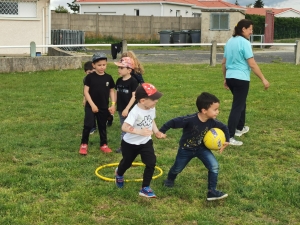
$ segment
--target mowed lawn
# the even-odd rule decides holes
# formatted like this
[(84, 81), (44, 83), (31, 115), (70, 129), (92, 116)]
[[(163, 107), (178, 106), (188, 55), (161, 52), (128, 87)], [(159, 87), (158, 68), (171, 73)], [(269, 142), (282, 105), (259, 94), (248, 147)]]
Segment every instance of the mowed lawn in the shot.
[[(122, 156), (116, 153), (106, 154), (99, 151), (99, 137), (98, 132), (90, 136), (89, 153), (85, 157), (78, 154), (83, 124), (82, 90), (83, 70), (50, 71), (25, 73), (0, 74), (1, 80), (0, 87), (0, 135), (0, 221), (0, 225), (83, 224), (87, 225), (102, 224), (150, 224), (175, 225), (254, 224), (286, 224), (295, 225), (300, 223), (300, 94), (300, 67), (291, 64), (275, 63), (259, 65), (272, 86), (266, 92), (260, 80), (253, 73), (247, 103), (247, 124), (250, 128), (250, 132), (238, 139), (244, 142), (243, 147), (230, 146), (221, 154), (214, 150), (220, 166), (218, 189), (228, 193), (228, 199), (212, 202), (206, 202), (207, 182), (207, 171), (199, 159), (193, 159), (176, 180), (175, 187), (170, 189), (162, 185), (168, 171), (175, 159), (181, 130), (170, 130), (166, 140), (160, 140), (153, 137), (158, 166), (163, 170), (164, 174), (151, 182), (151, 186), (159, 198), (148, 199), (137, 196), (142, 182), (126, 182), (124, 189), (116, 189), (114, 182), (105, 181), (96, 176), (95, 170), (102, 165), (119, 162)], [(172, 118), (197, 112), (195, 104), (197, 96), (204, 91), (214, 94), (221, 100), (219, 119), (226, 123), (231, 106), (232, 98), (231, 93), (223, 88), (223, 78), (220, 66), (180, 64), (144, 64), (146, 72), (144, 76), (145, 81), (152, 83), (164, 94), (157, 104), (157, 117), (156, 122), (159, 127), (165, 122)], [(116, 113), (113, 125), (107, 129), (109, 145), (114, 150), (120, 146), (120, 124)], [(143, 166), (129, 168), (125, 175), (128, 180), (142, 178)], [(98, 172), (109, 178), (114, 178), (115, 166), (102, 169)], [(117, 67), (109, 62), (107, 72), (117, 79)], [(139, 156), (135, 161), (140, 162)]]

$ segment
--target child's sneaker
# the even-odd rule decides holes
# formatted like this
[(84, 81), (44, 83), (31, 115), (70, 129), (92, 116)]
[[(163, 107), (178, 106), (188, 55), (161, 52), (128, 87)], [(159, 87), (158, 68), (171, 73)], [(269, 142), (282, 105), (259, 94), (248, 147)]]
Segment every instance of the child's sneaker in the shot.
[(207, 201), (211, 201), (218, 200), (228, 197), (228, 194), (225, 194), (219, 191), (215, 190), (209, 190), (207, 194)]
[(79, 152), (79, 154), (83, 155), (87, 155), (88, 145), (86, 144), (81, 144)]
[(112, 126), (113, 120), (114, 119), (113, 115), (110, 115), (107, 120), (107, 125), (108, 127)]
[(174, 185), (174, 180), (171, 180), (168, 179), (164, 180), (164, 186), (169, 187), (173, 187)]
[(243, 142), (241, 141), (237, 141), (236, 139), (232, 138), (230, 138), (229, 145), (238, 146), (239, 146), (243, 145)]
[(151, 198), (156, 198), (156, 196), (152, 189), (148, 186), (146, 187), (144, 187), (140, 190), (139, 195), (144, 197)]
[(122, 150), (120, 146), (116, 151), (116, 153), (122, 153)]
[(117, 174), (118, 168), (116, 168), (115, 173), (115, 182), (117, 187), (119, 188), (123, 188), (124, 184), (124, 176), (120, 176)]
[(100, 147), (100, 150), (104, 152), (105, 153), (109, 153), (113, 151), (105, 144), (104, 145)]
[(242, 130), (240, 130), (236, 129), (235, 136), (238, 136), (239, 137), (248, 132), (249, 132), (249, 127), (248, 126), (244, 126)]
[(96, 128), (93, 128), (90, 130), (90, 134), (94, 134), (94, 133), (96, 130)]

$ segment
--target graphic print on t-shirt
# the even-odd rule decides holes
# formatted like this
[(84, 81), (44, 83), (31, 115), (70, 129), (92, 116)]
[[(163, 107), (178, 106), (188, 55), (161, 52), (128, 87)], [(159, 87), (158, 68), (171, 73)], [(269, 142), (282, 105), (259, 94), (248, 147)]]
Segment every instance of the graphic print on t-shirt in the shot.
[(191, 138), (190, 138), (185, 141), (187, 142), (182, 145), (185, 147), (186, 147), (190, 148), (199, 146), (202, 142), (203, 139), (205, 135), (208, 130), (208, 127), (207, 127), (202, 131), (199, 130), (197, 126), (193, 126), (191, 133)]
[(151, 127), (153, 120), (149, 114), (148, 116), (144, 116), (143, 120), (139, 123), (136, 125), (139, 126), (141, 128), (147, 128)]

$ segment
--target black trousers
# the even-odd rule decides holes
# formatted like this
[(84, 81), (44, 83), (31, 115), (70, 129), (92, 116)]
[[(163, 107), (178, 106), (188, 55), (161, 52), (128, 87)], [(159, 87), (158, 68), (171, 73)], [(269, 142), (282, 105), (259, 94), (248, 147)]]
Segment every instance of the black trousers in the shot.
[(88, 144), (89, 140), (90, 131), (93, 127), (95, 122), (95, 116), (97, 121), (99, 134), (100, 136), (100, 146), (107, 144), (107, 136), (106, 127), (107, 119), (109, 114), (108, 109), (98, 109), (100, 110), (96, 113), (93, 113), (91, 108), (87, 106), (85, 108), (85, 112), (84, 125), (82, 133), (82, 138), (81, 143), (84, 144)]
[(154, 153), (153, 142), (151, 138), (146, 144), (136, 145), (130, 144), (122, 140), (121, 145), (122, 151), (122, 155), (123, 157), (118, 166), (118, 175), (122, 177), (126, 170), (130, 168), (133, 162), (139, 153), (141, 155), (141, 159), (145, 166), (143, 177), (142, 187), (150, 186), (150, 183), (152, 179), (154, 172), (156, 164), (156, 157)]
[(228, 127), (230, 135), (230, 137), (234, 137), (236, 129), (241, 130), (242, 130), (245, 124), (246, 116), (246, 101), (249, 89), (250, 82), (248, 81), (241, 80), (235, 79), (226, 79), (226, 82), (233, 96), (233, 100), (231, 109), (228, 120)]

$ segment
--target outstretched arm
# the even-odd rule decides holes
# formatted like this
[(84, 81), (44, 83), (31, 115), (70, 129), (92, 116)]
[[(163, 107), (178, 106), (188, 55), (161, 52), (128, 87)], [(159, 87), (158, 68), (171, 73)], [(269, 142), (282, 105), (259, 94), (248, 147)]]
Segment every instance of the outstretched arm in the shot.
[(157, 138), (161, 139), (162, 138), (166, 138), (167, 135), (159, 131), (156, 124), (154, 120), (153, 121), (152, 129), (156, 137)]
[(129, 124), (125, 122), (124, 122), (122, 126), (122, 131), (126, 132), (127, 133), (137, 134), (143, 136), (151, 136), (153, 134), (152, 130), (150, 130), (147, 128), (137, 129), (132, 126)]

